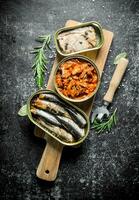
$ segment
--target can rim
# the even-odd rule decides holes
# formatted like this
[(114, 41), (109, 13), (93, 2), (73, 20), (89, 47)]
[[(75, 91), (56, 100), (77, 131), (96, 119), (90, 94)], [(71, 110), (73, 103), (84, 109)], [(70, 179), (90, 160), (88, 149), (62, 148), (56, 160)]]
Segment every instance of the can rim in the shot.
[[(66, 100), (71, 102), (78, 103), (84, 102), (92, 98), (96, 93), (97, 92), (100, 85), (100, 73), (97, 66), (96, 65), (92, 60), (85, 56), (79, 55), (75, 55), (73, 56), (69, 56), (64, 58), (58, 63), (54, 73), (54, 85), (57, 92), (62, 98)], [(93, 91), (91, 95), (84, 97), (86, 98), (80, 99), (72, 99), (68, 97), (67, 97), (60, 92), (57, 85), (56, 80), (56, 74), (58, 70), (60, 65), (66, 61), (72, 59), (81, 59), (86, 61), (90, 63), (91, 63), (91, 64), (95, 69), (97, 71), (98, 81), (97, 86), (94, 91)]]
[[(42, 90), (38, 90), (38, 91), (33, 93), (29, 98), (27, 102), (27, 110), (28, 116), (31, 122), (41, 129), (42, 130), (48, 135), (52, 137), (52, 138), (56, 140), (63, 145), (68, 146), (76, 146), (83, 142), (85, 140), (89, 133), (90, 127), (90, 121), (88, 117), (85, 113), (84, 111), (83, 111), (79, 108), (71, 103), (66, 101), (65, 99), (61, 98), (61, 96), (54, 91), (52, 90), (44, 89), (40, 89)], [(42, 93), (42, 92), (55, 94), (56, 95), (68, 104), (78, 110), (78, 112), (80, 112), (85, 118), (87, 122), (87, 125), (85, 129), (85, 136), (78, 141), (70, 143), (66, 142), (63, 141), (58, 138), (52, 134), (44, 128), (32, 118), (32, 115), (30, 111), (30, 103), (33, 97), (38, 94)]]
[[(104, 36), (103, 32), (102, 27), (99, 23), (95, 21), (91, 21), (91, 22), (80, 23), (80, 24), (75, 26), (69, 27), (64, 27), (57, 30), (54, 35), (54, 40), (56, 47), (57, 52), (61, 55), (65, 57), (65, 56), (69, 56), (81, 53), (83, 53), (96, 50), (100, 49), (104, 43)], [(101, 39), (99, 45), (98, 45), (95, 47), (89, 49), (85, 49), (77, 52), (67, 53), (63, 53), (60, 49), (57, 39), (59, 33), (60, 34), (62, 32), (70, 30), (72, 30), (83, 27), (88, 26), (90, 25), (94, 25), (93, 26), (97, 27), (100, 33), (100, 37)]]

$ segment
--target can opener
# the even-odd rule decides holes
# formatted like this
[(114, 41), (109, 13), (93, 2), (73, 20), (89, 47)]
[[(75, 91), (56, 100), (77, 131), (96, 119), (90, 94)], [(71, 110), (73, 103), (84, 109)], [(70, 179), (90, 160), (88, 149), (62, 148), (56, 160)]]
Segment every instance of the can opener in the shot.
[(115, 93), (118, 87), (119, 86), (126, 69), (129, 61), (125, 58), (121, 58), (119, 61), (118, 65), (117, 65), (111, 80), (107, 91), (104, 97), (103, 98), (103, 102), (102, 106), (97, 107), (93, 112), (92, 116), (91, 117), (91, 123), (93, 123), (95, 119), (100, 120), (98, 121), (102, 121), (104, 117), (109, 117), (110, 113), (108, 109), (108, 107), (112, 101)]

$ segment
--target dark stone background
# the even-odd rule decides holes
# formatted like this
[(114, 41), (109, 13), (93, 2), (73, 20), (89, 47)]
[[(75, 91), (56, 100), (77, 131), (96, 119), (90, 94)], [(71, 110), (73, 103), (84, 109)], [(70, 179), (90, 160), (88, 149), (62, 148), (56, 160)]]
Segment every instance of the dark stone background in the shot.
[[(109, 0), (79, 0), (16, 0), (0, 0), (0, 105), (0, 167), (1, 171), (0, 178), (0, 200), (6, 200), (17, 199), (21, 200), (50, 199), (112, 199), (133, 199), (138, 197), (139, 193), (139, 109), (139, 16), (139, 1), (135, 0), (119, 0), (115, 1)], [(35, 172), (45, 146), (45, 142), (37, 138), (33, 135), (33, 126), (28, 119), (18, 117), (17, 113), (20, 107), (24, 104), (31, 93), (37, 89), (34, 82), (31, 66), (34, 57), (28, 52), (36, 45), (35, 38), (41, 34), (52, 34), (59, 28), (63, 26), (67, 19), (74, 19), (82, 22), (95, 20), (101, 23), (103, 27), (114, 32), (115, 36), (108, 58), (102, 80), (102, 83), (95, 101), (99, 104), (107, 88), (114, 69), (113, 61), (116, 55), (123, 51), (128, 52), (129, 61), (129, 65), (121, 85), (115, 97), (111, 110), (118, 107), (118, 124), (109, 134), (108, 132), (98, 135), (91, 131), (88, 137), (79, 149), (64, 148), (57, 179), (54, 183), (46, 183), (36, 178)], [(47, 83), (55, 55), (55, 49), (52, 41), (52, 51), (48, 52), (49, 56), (48, 72), (46, 76)]]

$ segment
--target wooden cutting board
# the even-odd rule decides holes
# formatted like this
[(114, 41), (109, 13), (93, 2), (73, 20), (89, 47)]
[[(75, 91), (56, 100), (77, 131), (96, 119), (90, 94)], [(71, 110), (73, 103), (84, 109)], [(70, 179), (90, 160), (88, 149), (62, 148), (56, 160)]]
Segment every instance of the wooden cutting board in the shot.
[[(42, 130), (37, 127), (36, 126), (34, 132), (35, 136), (45, 139), (47, 142), (41, 159), (37, 169), (36, 175), (40, 178), (44, 180), (50, 181), (54, 181), (56, 178), (62, 153), (63, 145), (56, 141), (52, 138), (48, 137)], [(95, 61), (100, 73), (101, 76), (106, 62), (109, 51), (113, 38), (114, 34), (111, 32), (107, 30), (103, 29), (104, 37), (104, 43), (102, 47), (99, 51), (92, 52), (81, 54), (88, 57), (94, 61)], [(54, 85), (53, 78), (54, 72), (58, 62), (63, 58), (58, 55), (57, 55), (55, 59), (47, 85), (47, 89), (55, 90)], [(85, 103), (76, 104), (76, 106), (80, 107), (87, 115), (89, 118), (90, 116), (93, 104), (94, 97)], [(76, 25), (80, 23), (72, 20), (68, 20), (65, 25), (67, 27), (75, 26)]]

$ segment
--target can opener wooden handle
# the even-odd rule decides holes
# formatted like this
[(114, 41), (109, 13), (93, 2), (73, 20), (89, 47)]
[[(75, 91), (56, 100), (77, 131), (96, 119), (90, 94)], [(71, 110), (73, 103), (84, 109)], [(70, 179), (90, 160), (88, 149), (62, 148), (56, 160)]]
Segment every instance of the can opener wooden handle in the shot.
[(48, 181), (54, 181), (56, 179), (59, 166), (62, 153), (63, 147), (63, 145), (57, 141), (52, 138), (48, 137), (47, 138), (47, 143), (44, 150), (42, 157), (38, 166), (36, 174), (38, 178)]
[(105, 101), (111, 103), (113, 99), (115, 92), (119, 85), (121, 81), (125, 71), (127, 67), (129, 61), (125, 58), (121, 58), (118, 64), (119, 65), (117, 65), (111, 80), (109, 86), (109, 87), (103, 99)]

